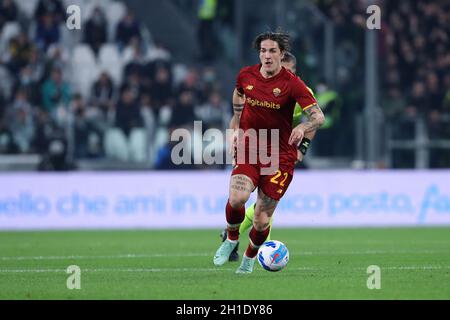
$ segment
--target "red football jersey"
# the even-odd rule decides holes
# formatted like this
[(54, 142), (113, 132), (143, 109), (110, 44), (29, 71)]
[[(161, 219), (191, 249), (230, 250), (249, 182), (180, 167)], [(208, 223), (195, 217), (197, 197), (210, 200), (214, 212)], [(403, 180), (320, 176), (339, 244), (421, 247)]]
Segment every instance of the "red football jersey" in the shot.
[(240, 120), (240, 128), (245, 131), (252, 128), (258, 131), (258, 129), (279, 129), (279, 155), (280, 163), (295, 163), (297, 155), (295, 146), (288, 144), (292, 129), (293, 113), (296, 101), (304, 110), (318, 103), (301, 79), (283, 67), (279, 73), (273, 77), (265, 79), (260, 72), (261, 64), (256, 65), (242, 68), (237, 78), (236, 87), (238, 92), (245, 94), (245, 103)]

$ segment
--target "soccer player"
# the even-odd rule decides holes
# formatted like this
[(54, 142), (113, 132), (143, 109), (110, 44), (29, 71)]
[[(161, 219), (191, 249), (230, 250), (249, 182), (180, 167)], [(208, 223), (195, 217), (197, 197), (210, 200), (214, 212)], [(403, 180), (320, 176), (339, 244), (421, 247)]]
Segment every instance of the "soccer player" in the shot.
[[(252, 227), (253, 223), (254, 213), (256, 203), (252, 203), (246, 210), (244, 220), (241, 224), (239, 228), (239, 234), (243, 234)], [(314, 137), (316, 133), (316, 130), (305, 133), (305, 138), (301, 147), (297, 152), (297, 160), (301, 162)], [(288, 70), (295, 74), (296, 74), (296, 57), (290, 52), (286, 51), (281, 61), (281, 65)], [(294, 108), (293, 121), (293, 127), (297, 126), (300, 123), (302, 115), (302, 110), (301, 106), (297, 103)], [(238, 252), (239, 242), (231, 253), (229, 257), (229, 261), (236, 261), (240, 258)], [(271, 239), (271, 232), (273, 220), (272, 216), (269, 222), (270, 231), (266, 240), (267, 241)], [(227, 230), (225, 229), (221, 234), (222, 242), (227, 239)], [(313, 94), (312, 90), (308, 86), (308, 90)]]
[[(262, 174), (264, 169), (271, 167), (273, 163), (263, 164), (258, 160), (256, 164), (247, 158), (243, 162), (238, 155), (236, 165), (232, 171), (229, 192), (229, 198), (226, 206), (227, 238), (216, 251), (213, 261), (216, 266), (222, 265), (228, 261), (230, 254), (237, 245), (239, 238), (239, 228), (245, 216), (245, 204), (254, 190), (258, 188), (257, 198), (252, 228), (249, 233), (250, 242), (243, 256), (241, 264), (236, 273), (252, 273), (256, 255), (259, 248), (265, 241), (270, 231), (269, 222), (278, 202), (286, 191), (292, 179), (297, 155), (297, 148), (302, 143), (305, 133), (316, 131), (323, 123), (324, 116), (314, 97), (300, 78), (281, 66), (281, 60), (286, 51), (290, 50), (289, 35), (279, 32), (267, 32), (258, 36), (254, 42), (254, 46), (259, 52), (260, 63), (256, 65), (245, 67), (239, 72), (235, 89), (233, 93), (233, 104), (234, 114), (230, 122), (230, 128), (238, 132), (242, 130), (244, 134), (238, 135), (234, 142), (237, 146), (238, 154), (243, 147), (247, 156), (249, 151), (255, 152), (260, 156), (261, 149), (257, 146), (250, 146), (246, 141), (246, 134), (255, 130), (259, 133), (263, 130), (279, 130), (279, 141), (272, 141), (267, 151), (276, 154), (278, 162), (278, 170), (270, 174)], [(293, 114), (296, 101), (300, 105), (309, 119), (292, 128)], [(271, 150), (274, 143), (279, 145), (279, 151)]]

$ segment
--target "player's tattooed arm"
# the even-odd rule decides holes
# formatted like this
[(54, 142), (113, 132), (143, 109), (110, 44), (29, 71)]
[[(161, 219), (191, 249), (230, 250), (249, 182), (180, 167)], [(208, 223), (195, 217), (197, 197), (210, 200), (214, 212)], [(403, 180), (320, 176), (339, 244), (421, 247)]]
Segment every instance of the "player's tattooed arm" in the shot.
[(302, 140), (305, 135), (306, 134), (314, 132), (322, 126), (324, 122), (324, 115), (322, 111), (318, 105), (315, 104), (309, 108), (305, 109), (304, 111), (308, 119), (307, 121), (301, 123), (296, 127), (292, 131), (291, 135), (289, 139), (289, 144), (298, 146)]
[(324, 121), (324, 115), (322, 111), (319, 106), (316, 104), (308, 108), (304, 111), (308, 119), (307, 121), (300, 124), (303, 128), (304, 129), (304, 133), (313, 132), (320, 128), (323, 125)]
[(233, 105), (233, 109), (234, 113), (230, 123), (230, 128), (235, 129), (239, 128), (239, 123), (241, 114), (244, 107), (245, 101), (245, 95), (240, 93), (239, 91), (235, 89), (233, 93), (232, 103)]

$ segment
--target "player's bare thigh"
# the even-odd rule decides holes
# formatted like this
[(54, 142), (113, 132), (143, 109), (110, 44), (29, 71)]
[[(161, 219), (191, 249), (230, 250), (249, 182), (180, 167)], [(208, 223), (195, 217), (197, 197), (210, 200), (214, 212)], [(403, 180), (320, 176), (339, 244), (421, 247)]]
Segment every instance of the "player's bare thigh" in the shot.
[(255, 188), (251, 179), (245, 175), (241, 174), (238, 174), (231, 177), (229, 193), (229, 201), (231, 206), (236, 209), (240, 208), (245, 205), (251, 194)]
[(257, 231), (262, 231), (268, 227), (270, 220), (271, 216), (272, 216), (279, 201), (273, 199), (264, 194), (264, 192), (260, 189), (258, 189), (258, 195), (256, 203), (253, 223)]

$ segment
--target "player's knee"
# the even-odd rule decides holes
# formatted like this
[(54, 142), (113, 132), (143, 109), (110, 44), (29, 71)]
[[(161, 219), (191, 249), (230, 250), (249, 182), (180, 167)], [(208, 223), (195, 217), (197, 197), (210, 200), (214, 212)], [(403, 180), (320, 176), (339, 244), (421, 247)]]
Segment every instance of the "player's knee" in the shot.
[(247, 201), (249, 197), (247, 194), (243, 193), (232, 193), (229, 198), (229, 202), (232, 208), (237, 209), (241, 208), (246, 205), (245, 204)]

